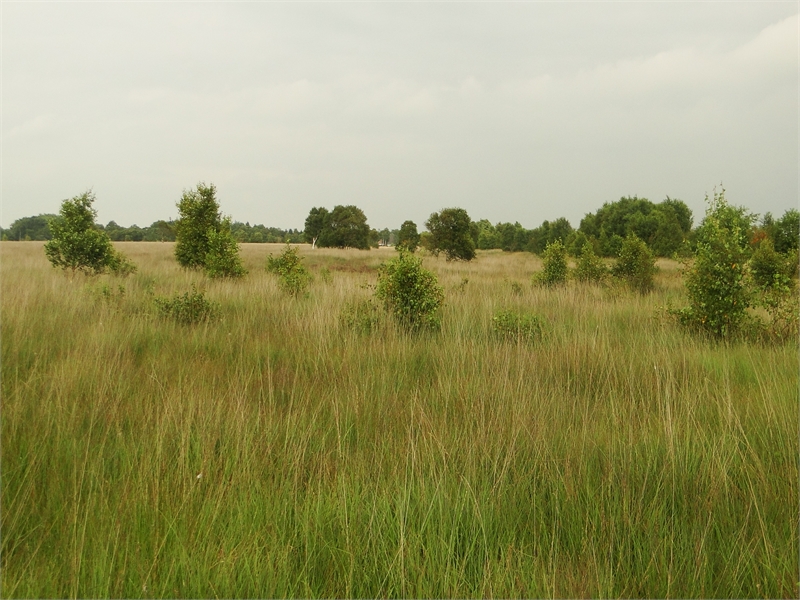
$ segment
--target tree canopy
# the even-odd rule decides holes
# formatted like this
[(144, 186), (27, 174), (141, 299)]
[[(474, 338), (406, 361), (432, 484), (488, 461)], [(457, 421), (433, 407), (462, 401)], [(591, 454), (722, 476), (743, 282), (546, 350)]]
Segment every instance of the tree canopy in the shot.
[(353, 205), (336, 205), (331, 213), (324, 207), (312, 208), (305, 222), (305, 238), (315, 246), (328, 247), (370, 249), (370, 229), (364, 211)]
[(436, 213), (431, 214), (425, 225), (431, 234), (430, 249), (436, 256), (440, 252), (444, 252), (448, 260), (461, 260), (470, 261), (475, 257), (476, 243), (480, 233), (478, 225), (472, 222), (466, 210), (459, 208), (448, 208)]

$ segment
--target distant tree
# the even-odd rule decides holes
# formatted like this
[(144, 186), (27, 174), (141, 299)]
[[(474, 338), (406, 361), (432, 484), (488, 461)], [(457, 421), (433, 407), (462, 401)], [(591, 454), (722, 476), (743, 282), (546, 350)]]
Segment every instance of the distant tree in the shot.
[(96, 212), (92, 205), (96, 198), (90, 190), (80, 195), (63, 201), (58, 218), (52, 220), (49, 226), (53, 237), (44, 247), (45, 254), (54, 267), (92, 274), (97, 274), (107, 271), (123, 275), (135, 271), (136, 267), (125, 257), (114, 249), (107, 234), (95, 224)]
[(43, 241), (50, 240), (52, 237), (49, 227), (49, 222), (56, 218), (56, 215), (48, 214), (41, 214), (37, 216), (25, 217), (18, 219), (12, 223), (8, 230), (3, 231), (9, 241)]
[(361, 209), (352, 205), (343, 206), (337, 205), (330, 214), (326, 224), (320, 232), (317, 244), (322, 247), (354, 248), (367, 250), (370, 246), (370, 229), (365, 215)]
[(478, 237), (477, 248), (484, 250), (500, 248), (501, 244), (496, 228), (487, 219), (483, 219), (477, 222), (477, 225), (479, 233)]
[(222, 219), (216, 197), (216, 187), (212, 184), (207, 186), (202, 182), (197, 185), (196, 189), (184, 191), (181, 199), (177, 205), (180, 216), (175, 225), (176, 237), (175, 256), (181, 266), (189, 268), (204, 268), (206, 257), (210, 249), (209, 238), (209, 231), (218, 232), (222, 224)]
[(397, 245), (398, 249), (402, 247), (413, 253), (419, 245), (420, 241), (420, 234), (418, 233), (417, 226), (413, 221), (408, 220), (403, 222), (399, 231)]
[(439, 213), (433, 213), (425, 224), (431, 235), (431, 250), (435, 255), (441, 252), (445, 253), (447, 260), (460, 260), (471, 261), (475, 256), (475, 241), (473, 234), (477, 237), (478, 227), (472, 228), (472, 222), (466, 210), (459, 208), (442, 209)]
[(788, 209), (781, 218), (774, 222), (773, 233), (774, 242), (774, 247), (777, 252), (785, 253), (793, 250), (797, 251), (800, 240), (800, 212), (796, 209)]
[(312, 208), (305, 222), (304, 236), (306, 241), (312, 243), (312, 248), (316, 248), (317, 241), (322, 233), (328, 225), (330, 214), (326, 208), (322, 207), (316, 208)]

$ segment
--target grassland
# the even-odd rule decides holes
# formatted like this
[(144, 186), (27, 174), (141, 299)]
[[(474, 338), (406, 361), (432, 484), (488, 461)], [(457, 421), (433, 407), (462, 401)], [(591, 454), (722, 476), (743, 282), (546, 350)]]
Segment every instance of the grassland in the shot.
[[(290, 299), (264, 269), (266, 256), (278, 246), (244, 245), (243, 260), (250, 273), (243, 281), (211, 281), (177, 268), (169, 243), (116, 244), (140, 266), (129, 279), (69, 277), (50, 268), (39, 243), (0, 243), (2, 312), (2, 597), (382, 597), (497, 596), (798, 597), (798, 346), (719, 345), (691, 337), (658, 316), (661, 305), (683, 303), (678, 265), (662, 262), (655, 293), (642, 297), (624, 291), (572, 284), (562, 289), (533, 288), (529, 282), (540, 261), (529, 254), (482, 253), (470, 264), (425, 258), (446, 290), (442, 332), (410, 336), (385, 323), (368, 336), (343, 326), (338, 316), (350, 301), (371, 296), (376, 265), (394, 254), (389, 249), (366, 252), (301, 249), (312, 272), (331, 269), (332, 282), (316, 277), (308, 298)], [(152, 297), (186, 292), (193, 281), (223, 307), (221, 321), (187, 328), (156, 316)], [(534, 311), (546, 321), (544, 339), (534, 344), (502, 342), (491, 335), (491, 315), (505, 307)]]

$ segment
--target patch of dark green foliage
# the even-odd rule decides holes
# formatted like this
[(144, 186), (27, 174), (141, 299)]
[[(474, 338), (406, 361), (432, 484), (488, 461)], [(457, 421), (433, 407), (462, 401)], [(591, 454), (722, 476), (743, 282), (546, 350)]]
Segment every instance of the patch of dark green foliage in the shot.
[(203, 291), (198, 291), (193, 283), (191, 291), (171, 298), (157, 297), (154, 300), (159, 313), (163, 317), (171, 319), (182, 325), (190, 325), (205, 322), (211, 322), (220, 318), (220, 305), (206, 298)]

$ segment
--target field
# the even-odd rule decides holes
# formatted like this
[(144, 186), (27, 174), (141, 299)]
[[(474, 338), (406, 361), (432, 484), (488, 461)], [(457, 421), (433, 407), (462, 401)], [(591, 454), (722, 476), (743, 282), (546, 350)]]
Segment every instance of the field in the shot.
[[(447, 294), (441, 333), (409, 335), (385, 321), (368, 335), (346, 327), (339, 318), (348, 303), (371, 296), (378, 264), (396, 254), (391, 250), (345, 251), (300, 249), (315, 277), (308, 298), (291, 299), (263, 267), (278, 245), (243, 245), (241, 254), (250, 273), (243, 281), (211, 281), (177, 266), (169, 243), (116, 243), (140, 268), (127, 279), (70, 277), (49, 267), (39, 242), (0, 243), (2, 311), (2, 597), (588, 597), (798, 597), (798, 346), (720, 345), (689, 336), (661, 316), (661, 306), (684, 303), (678, 264), (661, 261), (655, 292), (643, 297), (615, 288), (576, 285), (554, 290), (530, 286), (530, 275), (542, 267), (534, 255), (485, 252), (470, 264), (425, 257), (425, 265), (436, 273)], [(193, 281), (222, 307), (221, 321), (190, 327), (164, 320), (155, 313), (153, 297), (188, 292)], [(513, 343), (492, 336), (491, 317), (504, 307), (530, 310), (545, 319), (544, 336), (536, 343)]]

